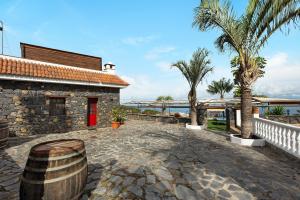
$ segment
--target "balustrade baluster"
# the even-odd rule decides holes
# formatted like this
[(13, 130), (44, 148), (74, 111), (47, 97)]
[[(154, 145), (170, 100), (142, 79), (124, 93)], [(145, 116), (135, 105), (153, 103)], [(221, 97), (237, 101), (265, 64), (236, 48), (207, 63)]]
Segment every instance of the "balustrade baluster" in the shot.
[(291, 140), (291, 150), (294, 154), (296, 151), (296, 132), (295, 129), (292, 133)]
[(300, 130), (299, 132), (298, 130), (296, 139), (297, 141), (297, 153), (296, 153), (300, 158)]
[(291, 130), (289, 129), (287, 136), (287, 150), (290, 151), (291, 147)]
[(258, 136), (265, 139), (268, 142), (294, 155), (300, 158), (300, 128), (290, 125), (259, 118), (254, 118), (253, 121), (253, 133)]

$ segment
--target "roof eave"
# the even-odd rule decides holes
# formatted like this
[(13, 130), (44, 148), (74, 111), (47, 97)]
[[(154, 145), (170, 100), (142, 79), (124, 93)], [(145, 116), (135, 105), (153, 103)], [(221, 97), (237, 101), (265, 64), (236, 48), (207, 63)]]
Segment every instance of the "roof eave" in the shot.
[(103, 87), (118, 88), (122, 89), (127, 87), (128, 85), (111, 84), (107, 83), (86, 82), (82, 81), (68, 80), (57, 79), (41, 78), (36, 77), (24, 76), (8, 75), (0, 74), (0, 79), (2, 80), (21, 81), (33, 82), (50, 83), (62, 84), (77, 85), (93, 86), (98, 87)]

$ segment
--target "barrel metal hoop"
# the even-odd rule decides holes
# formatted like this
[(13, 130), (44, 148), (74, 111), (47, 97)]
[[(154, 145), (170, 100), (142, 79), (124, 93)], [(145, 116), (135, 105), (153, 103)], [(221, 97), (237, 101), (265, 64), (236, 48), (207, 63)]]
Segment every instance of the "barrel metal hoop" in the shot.
[(77, 164), (86, 159), (86, 156), (84, 156), (84, 157), (80, 159), (75, 161), (68, 164), (57, 167), (42, 169), (44, 168), (34, 168), (26, 166), (25, 169), (26, 170), (36, 172), (48, 172), (55, 171), (67, 168), (76, 164)]
[(85, 165), (83, 167), (76, 171), (72, 173), (65, 176), (60, 177), (52, 179), (40, 181), (30, 180), (25, 179), (23, 175), (21, 176), (21, 180), (24, 182), (31, 184), (40, 184), (38, 185), (44, 184), (57, 182), (62, 180), (66, 180), (66, 179), (71, 177), (79, 173), (85, 168), (87, 167), (87, 163), (85, 163)]
[(60, 160), (73, 157), (81, 154), (86, 151), (84, 150), (86, 149), (83, 149), (79, 151), (74, 153), (62, 156), (52, 157), (48, 157), (44, 158), (42, 157), (38, 157), (28, 156), (28, 159), (35, 161), (53, 161)]

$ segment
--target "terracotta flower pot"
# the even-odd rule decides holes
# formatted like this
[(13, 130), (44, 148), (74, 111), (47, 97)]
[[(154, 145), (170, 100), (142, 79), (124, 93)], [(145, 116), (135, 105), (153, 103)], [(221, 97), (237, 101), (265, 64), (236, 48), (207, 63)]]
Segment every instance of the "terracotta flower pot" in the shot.
[(115, 129), (119, 128), (121, 124), (119, 123), (121, 122), (114, 122), (113, 120), (112, 124), (112, 128)]

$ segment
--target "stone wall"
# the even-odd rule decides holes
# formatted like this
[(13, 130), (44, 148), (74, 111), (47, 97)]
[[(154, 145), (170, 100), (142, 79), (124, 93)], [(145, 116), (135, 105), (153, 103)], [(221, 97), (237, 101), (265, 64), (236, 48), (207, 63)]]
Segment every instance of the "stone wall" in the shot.
[[(104, 88), (87, 86), (41, 83), (7, 81), (1, 80), (0, 85), (0, 118), (6, 118), (9, 122), (10, 136), (17, 136), (63, 132), (88, 128), (87, 123), (87, 107), (88, 97), (93, 97), (98, 98), (97, 109), (98, 113), (97, 118), (97, 127), (106, 127), (111, 125), (111, 108), (116, 105), (119, 105), (119, 89), (115, 88)], [(65, 97), (66, 114), (61, 116), (49, 116), (49, 97)]]
[(296, 116), (290, 115), (292, 116), (288, 116), (274, 115), (268, 115), (270, 116), (266, 116), (265, 118), (270, 120), (284, 123), (293, 124), (300, 124), (300, 115)]
[(138, 120), (153, 121), (166, 123), (179, 124), (183, 124), (190, 123), (190, 118), (181, 117), (177, 118), (173, 116), (169, 116), (155, 115), (137, 114), (128, 113), (127, 116), (128, 120)]

